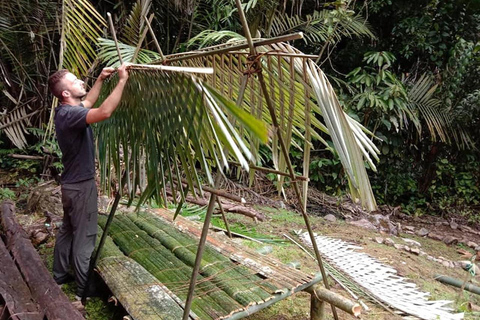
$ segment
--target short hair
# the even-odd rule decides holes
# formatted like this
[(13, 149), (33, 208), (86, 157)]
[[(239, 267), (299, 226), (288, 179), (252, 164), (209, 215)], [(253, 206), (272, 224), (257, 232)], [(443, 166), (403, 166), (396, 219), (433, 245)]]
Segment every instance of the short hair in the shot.
[(56, 72), (49, 77), (48, 82), (49, 88), (51, 93), (56, 97), (60, 99), (62, 98), (62, 93), (64, 90), (64, 88), (61, 82), (61, 81), (69, 71), (65, 69), (63, 69)]

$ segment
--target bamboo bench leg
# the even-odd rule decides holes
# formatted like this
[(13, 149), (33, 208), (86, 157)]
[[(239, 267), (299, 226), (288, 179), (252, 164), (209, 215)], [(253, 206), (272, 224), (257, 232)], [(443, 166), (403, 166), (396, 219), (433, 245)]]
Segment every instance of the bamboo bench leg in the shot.
[(310, 316), (310, 320), (324, 320), (325, 318), (325, 301), (318, 299), (314, 293), (311, 293), (311, 297)]

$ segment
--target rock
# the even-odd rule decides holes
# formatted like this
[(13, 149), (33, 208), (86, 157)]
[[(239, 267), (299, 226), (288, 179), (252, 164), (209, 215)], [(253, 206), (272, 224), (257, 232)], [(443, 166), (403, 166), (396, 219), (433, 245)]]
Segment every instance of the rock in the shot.
[(449, 245), (450, 245), (458, 243), (458, 238), (454, 237), (449, 235), (449, 236), (444, 237), (442, 241), (446, 244)]
[(421, 247), (421, 244), (418, 242), (414, 240), (406, 238), (402, 238), (404, 242), (405, 242), (411, 246), (420, 247)]
[(458, 224), (456, 222), (452, 221), (450, 223), (450, 227), (454, 230), (456, 230), (458, 228)]
[(388, 216), (384, 216), (380, 214), (376, 214), (369, 217), (369, 221), (378, 228), (379, 231), (391, 234), (397, 235), (398, 233), (398, 229), (396, 225), (390, 221), (389, 217)]
[(400, 250), (404, 248), (404, 245), (400, 244), (394, 244), (393, 246), (398, 250)]
[(405, 226), (404, 229), (408, 231), (414, 232), (415, 231), (415, 227), (411, 226)]
[(426, 258), (428, 259), (426, 260), (434, 261), (434, 257), (433, 257), (429, 255), (428, 254)]
[(381, 237), (377, 237), (376, 236), (375, 241), (380, 244), (384, 243), (384, 241), (385, 239)]
[(405, 245), (403, 248), (405, 251), (410, 252), (411, 250), (409, 246)]
[(337, 219), (336, 218), (333, 214), (327, 214), (327, 215), (323, 217), (326, 221), (332, 222), (336, 222)]
[(420, 257), (421, 256), (428, 256), (426, 252), (421, 250), (419, 252)]
[(450, 262), (448, 261), (442, 261), (442, 265), (446, 267), (450, 267)]
[(473, 249), (476, 249), (478, 246), (478, 244), (474, 242), (470, 241), (468, 241), (467, 244), (467, 246)]
[(425, 228), (422, 228), (416, 232), (417, 235), (421, 237), (427, 236), (429, 232), (429, 230)]
[(389, 246), (394, 246), (395, 244), (395, 243), (391, 238), (387, 238), (384, 240), (384, 244), (388, 245)]
[(480, 252), (480, 246), (478, 246), (473, 249), (478, 252), (479, 250)]
[(437, 228), (443, 225), (443, 223), (441, 222), (436, 222), (435, 224), (435, 228), (436, 226)]
[(420, 255), (420, 249), (418, 247), (414, 247), (410, 249), (410, 252), (416, 254), (416, 255)]
[(435, 233), (434, 232), (430, 232), (429, 234), (428, 232), (428, 237), (435, 240), (441, 241), (443, 240), (443, 236)]
[(360, 227), (368, 229), (371, 229), (376, 230), (376, 228), (374, 224), (373, 224), (369, 221), (365, 219), (359, 219), (361, 220), (353, 221), (348, 222), (349, 224)]

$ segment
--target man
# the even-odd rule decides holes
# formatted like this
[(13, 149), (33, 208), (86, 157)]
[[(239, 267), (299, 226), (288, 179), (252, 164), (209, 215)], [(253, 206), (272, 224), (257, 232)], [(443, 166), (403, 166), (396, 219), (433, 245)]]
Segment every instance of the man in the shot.
[(62, 202), (64, 211), (63, 222), (57, 235), (54, 253), (53, 275), (55, 280), (59, 285), (73, 280), (69, 272), (70, 262), (72, 263), (77, 285), (76, 295), (82, 298), (86, 284), (90, 258), (95, 245), (97, 230), (97, 190), (95, 180), (95, 151), (92, 131), (90, 124), (102, 121), (109, 118), (118, 106), (128, 77), (127, 66), (124, 64), (118, 69), (119, 81), (113, 91), (98, 108), (91, 108), (97, 100), (104, 80), (114, 72), (114, 68), (104, 68), (91, 89), (87, 94), (83, 81), (79, 80), (75, 75), (65, 70), (56, 71), (48, 80), (50, 91), (59, 99), (60, 104), (55, 111), (55, 123), (57, 139), (61, 150), (64, 169), (61, 177), (62, 181)]

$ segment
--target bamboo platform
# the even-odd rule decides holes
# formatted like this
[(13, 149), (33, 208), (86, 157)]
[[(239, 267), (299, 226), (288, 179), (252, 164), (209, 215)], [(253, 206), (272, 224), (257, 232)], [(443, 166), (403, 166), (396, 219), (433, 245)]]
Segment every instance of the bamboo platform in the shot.
[[(165, 209), (157, 209), (137, 214), (117, 215), (110, 226), (109, 233), (97, 267), (100, 274), (117, 298), (134, 319), (178, 319), (182, 317), (184, 305), (193, 268), (199, 239), (201, 232), (201, 224), (179, 217), (172, 223), (173, 213)], [(228, 238), (209, 233), (201, 265), (189, 319), (239, 319), (249, 315), (293, 294), (310, 287), (322, 280), (321, 276), (308, 275), (235, 243)], [(103, 229), (107, 217), (99, 216), (99, 224)]]

